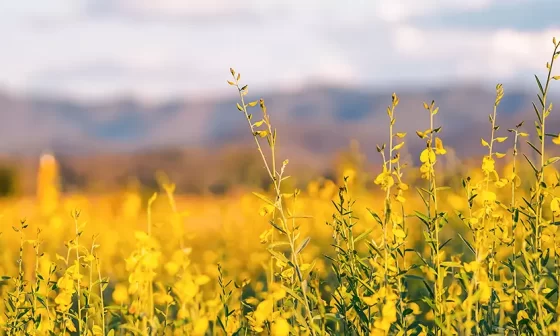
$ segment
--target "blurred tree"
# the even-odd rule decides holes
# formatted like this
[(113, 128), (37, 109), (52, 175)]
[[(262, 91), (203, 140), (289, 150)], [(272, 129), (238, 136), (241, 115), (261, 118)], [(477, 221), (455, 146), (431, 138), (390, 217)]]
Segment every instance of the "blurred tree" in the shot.
[(10, 167), (2, 166), (0, 169), (0, 197), (7, 197), (12, 196), (18, 192), (18, 178), (16, 170)]

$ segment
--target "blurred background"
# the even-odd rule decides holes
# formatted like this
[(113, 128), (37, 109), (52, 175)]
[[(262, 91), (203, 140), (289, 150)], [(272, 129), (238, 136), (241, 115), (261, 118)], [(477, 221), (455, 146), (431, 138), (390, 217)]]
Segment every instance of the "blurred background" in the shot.
[[(495, 85), (503, 82), (506, 94), (499, 111), (499, 122), (504, 131), (525, 119), (533, 120), (531, 104), (537, 90), (533, 74), (544, 75), (552, 51), (552, 36), (560, 37), (560, 2), (553, 0), (370, 0), (366, 1), (296, 0), (89, 0), (0, 1), (0, 195), (31, 194), (36, 188), (36, 173), (41, 153), (53, 153), (59, 162), (63, 191), (81, 190), (102, 191), (119, 188), (134, 181), (147, 186), (155, 185), (157, 171), (164, 171), (177, 185), (178, 193), (226, 193), (236, 186), (260, 186), (266, 179), (244, 118), (236, 109), (237, 90), (227, 85), (230, 66), (237, 70), (250, 89), (249, 100), (265, 98), (273, 124), (277, 127), (282, 158), (288, 158), (297, 183), (304, 184), (312, 177), (335, 175), (342, 160), (359, 160), (367, 168), (378, 160), (375, 145), (384, 142), (388, 131), (385, 109), (394, 91), (402, 99), (396, 113), (398, 131), (411, 132), (429, 127), (421, 102), (435, 100), (440, 109), (439, 118), (451, 163), (459, 167), (461, 158), (482, 153), (479, 138), (490, 132), (486, 116), (492, 111)], [(413, 162), (423, 141), (408, 136), (409, 161)], [(552, 129), (560, 128), (560, 118), (551, 117)]]

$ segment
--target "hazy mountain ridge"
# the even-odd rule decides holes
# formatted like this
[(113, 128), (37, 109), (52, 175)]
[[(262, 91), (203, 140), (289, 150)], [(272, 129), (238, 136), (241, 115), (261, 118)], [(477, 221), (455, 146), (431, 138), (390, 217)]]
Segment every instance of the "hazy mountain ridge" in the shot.
[[(139, 179), (142, 184), (154, 186), (157, 170), (165, 171), (177, 184), (180, 192), (222, 191), (237, 185), (254, 185), (266, 177), (243, 116), (236, 108), (237, 97), (174, 100), (160, 103), (149, 103), (130, 98), (92, 102), (86, 102), (57, 98), (21, 98), (0, 93), (0, 163), (16, 170), (23, 193), (34, 192), (38, 153), (47, 150), (54, 151), (60, 161), (63, 183), (68, 190), (88, 188), (106, 190), (125, 185), (130, 177)], [(278, 130), (278, 157), (290, 159), (290, 171), (302, 181), (319, 175), (333, 173), (333, 159), (342, 152), (347, 151), (351, 140), (357, 140), (371, 164), (380, 162), (374, 146), (388, 141), (388, 120), (386, 109), (391, 101), (391, 91), (314, 86), (298, 92), (263, 92), (273, 124)], [(490, 131), (488, 117), (493, 108), (496, 93), (475, 87), (457, 87), (448, 89), (404, 90), (399, 93), (400, 103), (396, 111), (396, 131), (408, 133), (402, 153), (404, 161), (416, 161), (425, 143), (415, 135), (415, 131), (428, 129), (429, 118), (421, 103), (435, 99), (440, 111), (436, 118), (436, 126), (444, 126), (441, 136), (453, 162), (483, 155), (486, 150), (481, 147), (480, 137), (488, 139)], [(525, 130), (534, 133), (532, 122), (535, 118), (531, 102), (534, 95), (521, 91), (507, 91), (498, 111), (499, 136), (509, 135), (507, 130), (523, 120), (527, 121)], [(550, 132), (560, 131), (560, 119), (554, 111), (546, 125)], [(496, 150), (506, 152), (511, 146), (510, 141), (496, 144)], [(259, 120), (261, 112), (256, 107), (251, 110), (255, 122)], [(249, 94), (249, 100), (258, 99), (259, 95)]]
[[(0, 127), (0, 153), (34, 154), (48, 149), (64, 154), (73, 153), (138, 151), (162, 147), (219, 147), (225, 144), (246, 141), (246, 123), (235, 107), (237, 97), (193, 100), (187, 99), (148, 104), (132, 98), (93, 102), (81, 102), (70, 99), (52, 98), (22, 98), (0, 94), (0, 115), (3, 120)], [(391, 99), (391, 91), (368, 91), (359, 89), (314, 86), (298, 92), (268, 92), (264, 97), (273, 121), (285, 140), (284, 145), (311, 151), (326, 152), (341, 146), (346, 146), (350, 138), (371, 142), (382, 141), (386, 132), (387, 118), (385, 110)], [(427, 118), (421, 102), (435, 100), (441, 112), (438, 116), (438, 123), (445, 126), (444, 136), (453, 142), (452, 135), (472, 126), (485, 122), (493, 106), (495, 93), (475, 87), (458, 87), (448, 89), (410, 90), (399, 93), (401, 103), (397, 109), (397, 128), (408, 132), (427, 127)], [(509, 128), (508, 118), (530, 115), (533, 95), (522, 91), (507, 92), (499, 109), (501, 124)], [(261, 111), (254, 107), (253, 113), (257, 119)], [(259, 98), (250, 94), (249, 99)]]

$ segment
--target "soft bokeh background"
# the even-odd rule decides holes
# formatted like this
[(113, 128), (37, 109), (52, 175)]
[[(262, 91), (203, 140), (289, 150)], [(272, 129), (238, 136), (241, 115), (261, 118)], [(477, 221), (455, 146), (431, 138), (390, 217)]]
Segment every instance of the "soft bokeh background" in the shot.
[[(359, 142), (369, 161), (376, 161), (375, 145), (387, 135), (385, 109), (394, 90), (400, 95), (402, 102), (397, 113), (399, 129), (410, 132), (425, 126), (418, 118), (423, 102), (435, 99), (442, 111), (440, 121), (445, 126), (444, 141), (462, 157), (480, 153), (477, 132), (484, 132), (493, 101), (495, 83), (504, 83), (506, 96), (501, 107), (501, 124), (507, 129), (523, 119), (533, 118), (530, 103), (535, 97), (534, 73), (543, 75), (551, 47), (551, 36), (560, 36), (560, 25), (555, 13), (560, 12), (560, 3), (554, 0), (453, 0), (297, 1), (154, 0), (34, 1), (1, 1), (0, 6), (0, 149), (3, 179), (17, 179), (17, 186), (6, 188), (21, 193), (35, 190), (35, 174), (39, 153), (53, 151), (60, 162), (65, 190), (89, 188), (107, 189), (126, 184), (132, 175), (146, 185), (154, 184), (155, 171), (162, 169), (178, 183), (178, 192), (223, 192), (238, 184), (258, 184), (262, 173), (243, 120), (235, 108), (236, 91), (226, 84), (231, 66), (243, 74), (243, 81), (251, 86), (250, 99), (264, 97), (280, 134), (281, 151), (290, 157), (294, 171), (301, 165), (307, 170), (298, 175), (302, 183), (312, 175), (333, 174), (332, 162), (349, 148), (352, 138)], [(411, 152), (423, 145), (421, 140), (407, 144)]]

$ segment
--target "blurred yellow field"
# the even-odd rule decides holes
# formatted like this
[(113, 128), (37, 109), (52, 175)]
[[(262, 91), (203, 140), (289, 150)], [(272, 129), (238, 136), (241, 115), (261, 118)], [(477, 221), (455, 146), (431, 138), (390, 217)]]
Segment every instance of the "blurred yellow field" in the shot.
[[(508, 127), (500, 124), (500, 101), (506, 92), (497, 84), (494, 111), (489, 115), (488, 136), (481, 140), (481, 155), (464, 177), (444, 167), (447, 150), (440, 136), (445, 130), (436, 101), (419, 106), (418, 116), (431, 125), (412, 134), (398, 132), (399, 97), (395, 94), (387, 101), (387, 144), (376, 147), (384, 162), (374, 174), (375, 193), (365, 188), (369, 174), (348, 162), (338, 167), (342, 174), (335, 180), (315, 179), (302, 190), (288, 188), (290, 162), (275, 155), (282, 138), (273, 126), (274, 114), (262, 100), (248, 101), (247, 86), (232, 68), (229, 84), (239, 92), (240, 102), (231, 108), (247, 126), (270, 180), (270, 189), (227, 193), (221, 196), (184, 196), (176, 194), (174, 183), (161, 173), (158, 193), (147, 195), (136, 186), (113, 194), (61, 193), (57, 160), (49, 154), (41, 157), (36, 197), (3, 200), (0, 205), (0, 259), (1, 325), (6, 335), (254, 335), (560, 335), (560, 231), (560, 199), (557, 163), (560, 158), (547, 155), (552, 147), (560, 145), (559, 130), (548, 130), (546, 120), (555, 111), (547, 98), (557, 76), (537, 79), (538, 100), (535, 104), (535, 121)], [(404, 162), (399, 154), (412, 139), (426, 145), (412, 162)], [(554, 40), (553, 56), (547, 66), (550, 70), (560, 54), (560, 42)], [(508, 144), (508, 152), (496, 152), (496, 143)], [(520, 153), (520, 146), (528, 141), (528, 151)]]

